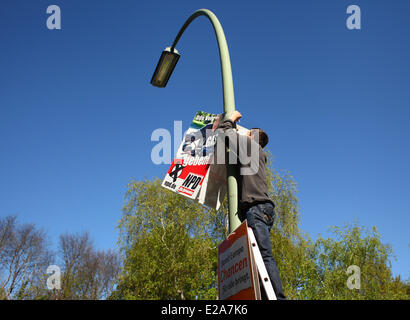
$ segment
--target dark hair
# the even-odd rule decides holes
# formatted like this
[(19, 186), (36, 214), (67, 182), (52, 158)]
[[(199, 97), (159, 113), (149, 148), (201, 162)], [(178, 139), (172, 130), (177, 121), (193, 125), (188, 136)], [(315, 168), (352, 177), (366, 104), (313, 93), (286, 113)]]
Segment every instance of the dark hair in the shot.
[(268, 136), (262, 129), (258, 128), (252, 128), (251, 130), (251, 134), (254, 135), (257, 131), (258, 135), (259, 136), (255, 137), (255, 138), (259, 139), (257, 140), (262, 148), (263, 148), (268, 144), (269, 140)]

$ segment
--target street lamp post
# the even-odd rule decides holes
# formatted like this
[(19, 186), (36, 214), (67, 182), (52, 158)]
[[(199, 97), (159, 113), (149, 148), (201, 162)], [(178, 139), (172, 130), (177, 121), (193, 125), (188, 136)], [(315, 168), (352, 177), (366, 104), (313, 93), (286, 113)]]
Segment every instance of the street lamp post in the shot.
[[(214, 29), (218, 43), (222, 77), (224, 109), (225, 118), (229, 117), (235, 109), (234, 92), (231, 65), (228, 47), (223, 29), (219, 21), (212, 11), (205, 9), (199, 9), (192, 14), (186, 21), (178, 33), (171, 47), (164, 50), (153, 76), (151, 82), (155, 86), (164, 88), (179, 58), (179, 55), (175, 48), (180, 38), (185, 30), (194, 19), (202, 15), (207, 17), (210, 21)], [(234, 165), (227, 162), (228, 205), (229, 211), (229, 232), (232, 232), (241, 224), (237, 215), (238, 207), (238, 197), (237, 174)], [(226, 152), (230, 152), (227, 148)]]

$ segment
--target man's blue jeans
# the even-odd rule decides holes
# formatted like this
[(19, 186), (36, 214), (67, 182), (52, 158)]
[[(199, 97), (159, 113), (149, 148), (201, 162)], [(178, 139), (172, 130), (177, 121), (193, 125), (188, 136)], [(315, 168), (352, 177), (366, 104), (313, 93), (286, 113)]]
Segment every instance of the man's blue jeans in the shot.
[[(283, 300), (287, 298), (284, 295), (276, 263), (272, 255), (272, 251), (270, 239), (270, 231), (273, 225), (275, 214), (274, 207), (270, 202), (264, 203), (256, 204), (248, 209), (247, 211), (239, 214), (239, 219), (243, 222), (246, 218), (248, 227), (252, 228), (254, 234), (258, 245), (274, 290), (278, 300)], [(262, 299), (266, 299), (266, 294), (261, 286)]]

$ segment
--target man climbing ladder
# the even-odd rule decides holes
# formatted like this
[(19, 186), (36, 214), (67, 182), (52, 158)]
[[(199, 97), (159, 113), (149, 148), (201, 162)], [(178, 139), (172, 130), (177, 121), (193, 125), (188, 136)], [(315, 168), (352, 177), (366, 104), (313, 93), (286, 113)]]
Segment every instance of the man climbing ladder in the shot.
[[(248, 136), (240, 135), (235, 130), (236, 123), (242, 116), (240, 112), (234, 111), (229, 119), (224, 120), (219, 126), (218, 130), (222, 130), (221, 136), (226, 137), (235, 143), (229, 143), (230, 152), (236, 154), (238, 164), (240, 171), (238, 184), (239, 204), (238, 216), (242, 223), (246, 219), (248, 225), (252, 230), (259, 248), (264, 263), (275, 293), (278, 300), (285, 300), (280, 278), (276, 263), (272, 255), (272, 251), (269, 234), (275, 218), (274, 204), (268, 195), (268, 190), (266, 182), (266, 164), (267, 158), (263, 149), (268, 142), (268, 136), (262, 129), (254, 128), (249, 131)], [(263, 300), (268, 298), (264, 290), (261, 290)], [(250, 159), (248, 154), (251, 151)]]

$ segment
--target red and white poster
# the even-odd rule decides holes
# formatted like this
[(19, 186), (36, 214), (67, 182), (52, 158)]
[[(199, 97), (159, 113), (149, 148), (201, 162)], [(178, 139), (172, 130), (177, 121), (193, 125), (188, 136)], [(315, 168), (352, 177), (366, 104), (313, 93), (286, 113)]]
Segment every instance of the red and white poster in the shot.
[[(218, 164), (214, 159), (214, 154), (217, 138), (217, 134), (216, 130), (219, 124), (220, 119), (220, 115), (199, 111), (198, 110), (189, 128), (185, 134), (183, 140), (171, 165), (163, 180), (162, 186), (166, 188), (182, 195), (196, 200), (200, 203), (218, 210), (226, 193), (227, 189), (226, 164)], [(246, 135), (248, 129), (237, 125), (237, 130), (238, 134)]]
[[(189, 128), (186, 132), (184, 138), (170, 167), (162, 183), (162, 186), (173, 191), (192, 199), (197, 199), (200, 191), (204, 183), (207, 184), (210, 165), (212, 161), (216, 140), (216, 130), (219, 123), (219, 119), (218, 115), (201, 111), (198, 111), (195, 116)], [(221, 186), (226, 184), (226, 172), (219, 182), (215, 181), (217, 185)], [(200, 203), (210, 204), (206, 203), (206, 195), (202, 192)]]
[(218, 125), (218, 115), (204, 112), (198, 111), (195, 116), (192, 123), (187, 131), (174, 159), (163, 181), (162, 186), (173, 191), (192, 199), (196, 199), (208, 173), (212, 161), (213, 153), (216, 141), (216, 129)]

